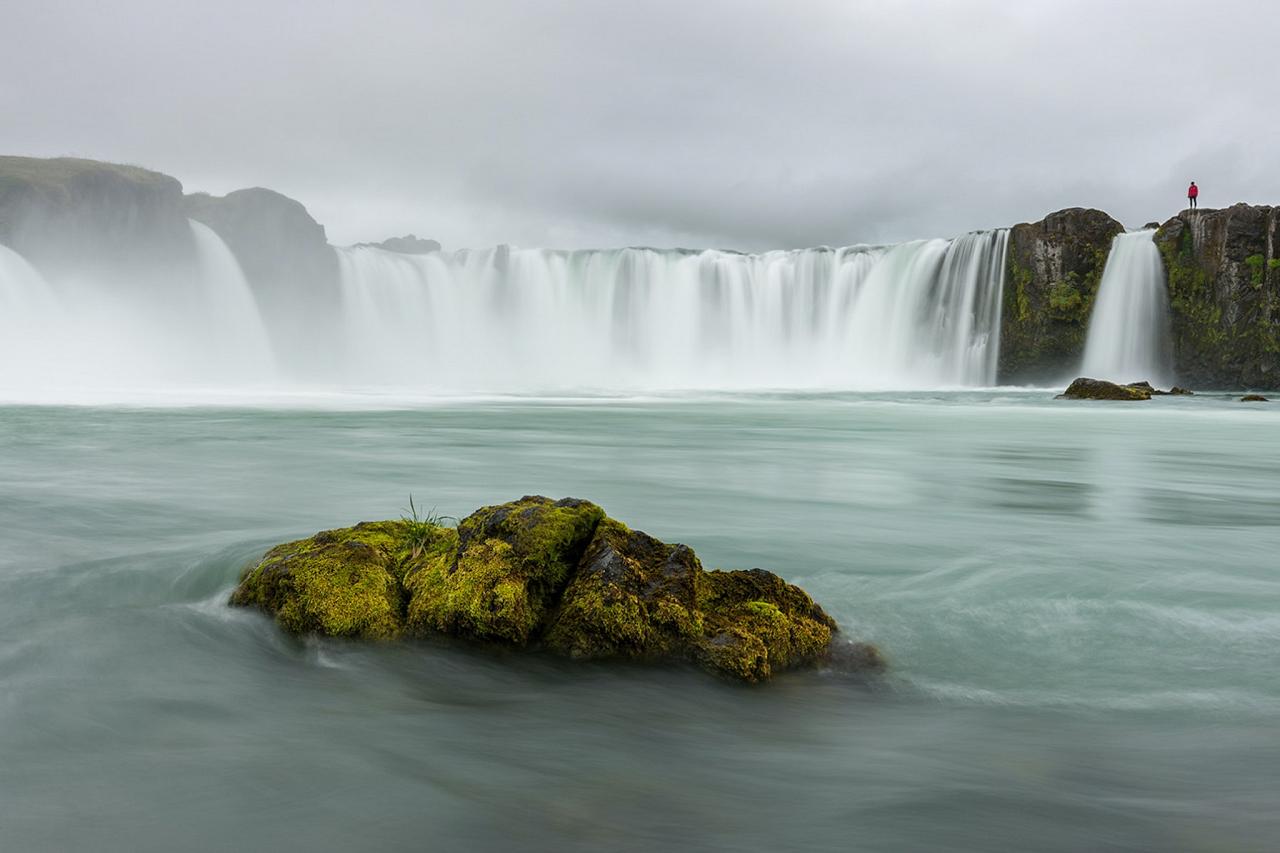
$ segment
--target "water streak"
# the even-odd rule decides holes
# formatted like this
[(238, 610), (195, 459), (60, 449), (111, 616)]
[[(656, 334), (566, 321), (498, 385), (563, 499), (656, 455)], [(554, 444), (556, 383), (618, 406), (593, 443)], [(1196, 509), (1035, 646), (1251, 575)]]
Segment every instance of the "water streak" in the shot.
[(1156, 384), (1167, 384), (1172, 381), (1169, 306), (1161, 257), (1153, 241), (1154, 229), (1117, 235), (1112, 244), (1091, 316), (1081, 373), (1087, 376), (1121, 382), (1148, 380)]
[(918, 241), (887, 248), (862, 246), (743, 254), (712, 250), (698, 252), (636, 248), (597, 251), (495, 250), (425, 255), (397, 255), (369, 247), (339, 249), (351, 381), (426, 386), (434, 390), (541, 391), (564, 389), (932, 388), (994, 384), (1007, 231), (973, 233), (953, 240)]

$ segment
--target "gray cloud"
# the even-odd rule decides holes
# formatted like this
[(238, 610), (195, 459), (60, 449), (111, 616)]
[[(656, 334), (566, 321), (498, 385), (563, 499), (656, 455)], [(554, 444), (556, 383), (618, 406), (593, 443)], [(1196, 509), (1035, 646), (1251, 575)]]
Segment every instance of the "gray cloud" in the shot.
[(711, 245), (749, 249), (933, 237), (1036, 218), (1052, 209), (1081, 204), (1102, 207), (1132, 226), (1171, 215), (1192, 177), (1202, 185), (1204, 204), (1280, 201), (1280, 172), (1273, 167), (1280, 120), (1270, 108), (1269, 59), (1280, 13), (1272, 4), (1164, 2), (644, 2), (323, 2), (115, 3), (19, 0), (9, 6), (0, 45), (0, 108), (5, 152), (47, 156), (69, 154), (143, 164), (178, 176), (190, 190), (221, 192), (247, 185), (270, 186), (304, 201), (338, 243), (415, 231), (450, 245)]

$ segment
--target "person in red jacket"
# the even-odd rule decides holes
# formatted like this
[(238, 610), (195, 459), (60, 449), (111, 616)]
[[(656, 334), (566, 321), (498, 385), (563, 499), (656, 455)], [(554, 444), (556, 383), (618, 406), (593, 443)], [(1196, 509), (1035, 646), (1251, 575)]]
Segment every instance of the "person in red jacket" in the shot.
[(1187, 194), (1189, 205), (1189, 209), (1197, 209), (1198, 188), (1193, 180), (1188, 189)]

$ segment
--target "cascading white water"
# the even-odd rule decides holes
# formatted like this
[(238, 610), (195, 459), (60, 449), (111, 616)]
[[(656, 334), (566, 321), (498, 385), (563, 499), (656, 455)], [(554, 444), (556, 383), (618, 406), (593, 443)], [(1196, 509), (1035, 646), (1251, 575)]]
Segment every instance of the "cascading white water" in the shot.
[(208, 321), (203, 326), (214, 340), (210, 342), (210, 351), (229, 376), (251, 377), (256, 373), (260, 380), (273, 378), (274, 362), (269, 335), (250, 286), (234, 254), (222, 239), (210, 227), (194, 220), (188, 220), (195, 242), (198, 277), (197, 297)]
[(827, 388), (899, 389), (989, 385), (994, 383), (1007, 230), (893, 246), (778, 251), (752, 255), (710, 250), (698, 252), (636, 248), (598, 251), (498, 250), (403, 256), (368, 247), (339, 249), (350, 384), (389, 384), (434, 390), (543, 391), (560, 389)]
[(303, 360), (302, 374), (285, 377), (276, 369), (271, 334), (233, 254), (213, 230), (192, 221), (192, 261), (179, 269), (150, 269), (111, 280), (107, 274), (46, 279), (10, 249), (0, 249), (0, 354), (0, 394), (65, 399), (86, 388), (109, 400), (112, 389), (155, 390), (260, 387), (387, 389), (417, 393), (608, 391), (683, 389), (899, 389), (980, 386), (994, 383), (1007, 231), (997, 231), (883, 247), (824, 248), (755, 254), (635, 248), (593, 251), (493, 250), (409, 255), (368, 247), (337, 249), (341, 286), (340, 303), (316, 295), (303, 304), (330, 361)]
[(1168, 384), (1172, 379), (1168, 298), (1161, 256), (1153, 241), (1154, 229), (1117, 235), (1114, 239), (1091, 314), (1081, 372), (1086, 376), (1120, 382), (1147, 380), (1157, 384)]
[(129, 274), (78, 274), (48, 279), (11, 248), (0, 246), (0, 394), (10, 398), (38, 400), (117, 399), (159, 389), (190, 388), (233, 388), (274, 383), (275, 359), (254, 296), (231, 250), (209, 227), (191, 221), (194, 257), (169, 269), (143, 265)]

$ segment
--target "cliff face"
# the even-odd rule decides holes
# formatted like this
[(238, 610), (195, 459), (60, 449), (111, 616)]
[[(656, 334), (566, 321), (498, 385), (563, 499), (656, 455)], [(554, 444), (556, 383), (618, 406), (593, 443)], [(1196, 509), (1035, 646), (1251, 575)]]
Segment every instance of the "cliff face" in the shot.
[(1082, 359), (1089, 316), (1113, 238), (1124, 231), (1122, 224), (1100, 210), (1073, 208), (1051, 213), (1039, 222), (1015, 225), (1010, 232), (1002, 315), (998, 383), (1019, 384), (1054, 382), (1075, 371)]
[(1164, 223), (1153, 238), (1164, 257), (1170, 298), (1175, 369), (1180, 380), (1189, 385), (1210, 388), (1280, 388), (1280, 250), (1280, 208), (1239, 204), (1220, 210), (1185, 211)]
[(253, 289), (259, 308), (272, 333), (281, 367), (305, 373), (320, 369), (336, 369), (342, 356), (327, 342), (336, 334), (332, 326), (339, 313), (332, 308), (341, 300), (338, 257), (327, 241), (325, 231), (300, 202), (264, 187), (238, 190), (219, 198), (201, 193), (185, 196), (186, 215), (212, 228), (232, 250)]
[(108, 266), (135, 267), (150, 260), (171, 262), (189, 256), (192, 239), (183, 209), (182, 184), (172, 177), (141, 168), (73, 158), (46, 159), (4, 156), (0, 157), (0, 242), (14, 249), (45, 270), (63, 271)]
[(186, 215), (209, 226), (226, 242), (238, 259), (247, 277), (259, 292), (278, 290), (327, 291), (336, 289), (337, 260), (327, 241), (324, 227), (315, 221), (301, 203), (269, 189), (252, 188), (234, 191), (221, 198), (202, 193), (187, 195), (184, 200)]

